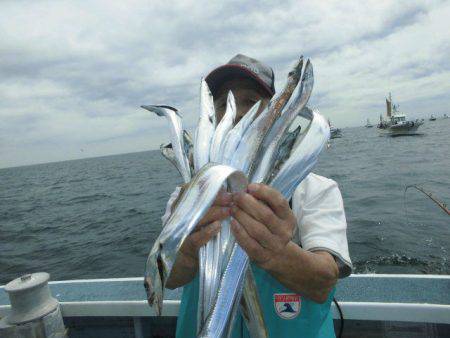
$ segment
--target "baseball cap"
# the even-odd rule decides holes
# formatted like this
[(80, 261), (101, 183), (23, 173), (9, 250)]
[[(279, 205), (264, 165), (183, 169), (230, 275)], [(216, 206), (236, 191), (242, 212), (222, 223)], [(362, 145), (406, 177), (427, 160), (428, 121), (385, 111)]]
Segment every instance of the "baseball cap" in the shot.
[(228, 63), (217, 68), (210, 72), (205, 79), (213, 95), (219, 88), (222, 83), (236, 77), (246, 77), (255, 80), (265, 92), (271, 96), (275, 95), (274, 78), (274, 74), (273, 69), (257, 60), (241, 54), (236, 54)]

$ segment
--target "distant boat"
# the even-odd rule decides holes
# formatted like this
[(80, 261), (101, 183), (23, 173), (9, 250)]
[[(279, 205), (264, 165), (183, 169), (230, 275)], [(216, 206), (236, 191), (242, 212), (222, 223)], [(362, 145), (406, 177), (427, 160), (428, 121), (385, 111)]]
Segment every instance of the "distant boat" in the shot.
[(436, 121), (436, 118), (432, 113), (429, 119), (431, 121)]
[(398, 108), (399, 106), (392, 103), (392, 98), (389, 92), (389, 98), (386, 98), (386, 118), (385, 120), (381, 114), (380, 117), (380, 121), (377, 127), (380, 132), (391, 136), (412, 135), (417, 134), (417, 129), (423, 124), (423, 120), (415, 119), (417, 120), (407, 120), (406, 114), (399, 112)]
[(342, 130), (332, 125), (330, 119), (328, 119), (328, 123), (330, 128), (330, 139), (339, 138), (343, 137), (342, 136)]
[(443, 118), (446, 119), (448, 118), (448, 115), (447, 114), (443, 114)]
[(370, 122), (369, 118), (368, 120), (367, 118), (367, 122), (365, 126), (367, 128), (372, 128), (373, 126)]

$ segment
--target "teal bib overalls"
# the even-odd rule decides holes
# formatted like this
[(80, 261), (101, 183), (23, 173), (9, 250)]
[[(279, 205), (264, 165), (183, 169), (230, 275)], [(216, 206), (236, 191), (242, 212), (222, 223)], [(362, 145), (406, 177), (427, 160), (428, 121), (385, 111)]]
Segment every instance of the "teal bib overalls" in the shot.
[[(254, 273), (260, 301), (263, 311), (264, 318), (270, 338), (287, 337), (291, 338), (296, 337), (335, 337), (333, 319), (330, 311), (330, 307), (334, 293), (334, 289), (330, 294), (326, 302), (322, 304), (316, 303), (291, 291), (280, 283), (265, 271), (252, 264), (252, 269)], [(199, 282), (197, 277), (184, 287), (177, 323), (177, 338), (187, 338), (196, 337), (197, 321), (197, 309)], [(240, 314), (238, 313), (234, 324), (232, 338), (250, 338), (245, 324)]]

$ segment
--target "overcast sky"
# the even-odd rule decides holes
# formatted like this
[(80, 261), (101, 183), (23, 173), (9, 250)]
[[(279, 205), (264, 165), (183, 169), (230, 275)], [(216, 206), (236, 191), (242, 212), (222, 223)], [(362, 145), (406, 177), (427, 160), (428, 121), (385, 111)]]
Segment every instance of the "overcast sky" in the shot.
[(315, 75), (315, 85), (310, 104), (316, 107), (339, 127), (363, 125), (368, 117), (374, 122), (385, 109), (384, 98), (390, 90), (401, 109), (413, 117), (427, 117), (430, 113), (441, 114), (450, 111), (450, 1), (424, 1), (229, 1), (225, 4), (209, 1), (48, 1), (0, 1), (0, 167), (10, 166), (155, 149), (168, 138), (165, 121), (139, 108), (140, 104), (170, 104), (183, 111), (185, 128), (192, 130), (198, 117), (198, 94), (200, 79), (215, 67), (225, 63), (238, 52), (257, 58), (275, 69), (277, 90), (283, 85), (289, 69), (300, 53), (312, 59)]

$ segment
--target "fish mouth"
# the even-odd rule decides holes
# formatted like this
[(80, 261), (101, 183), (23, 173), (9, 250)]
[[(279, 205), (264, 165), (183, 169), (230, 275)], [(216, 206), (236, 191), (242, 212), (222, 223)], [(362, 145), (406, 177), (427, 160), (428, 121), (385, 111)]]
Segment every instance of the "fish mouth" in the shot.
[(147, 110), (151, 111), (156, 107), (158, 106), (152, 105), (141, 105), (140, 107)]
[(171, 106), (167, 105), (156, 105), (156, 107), (164, 108), (172, 110), (175, 112), (177, 112), (179, 111), (175, 108)]
[(157, 260), (158, 274), (161, 281), (162, 288), (164, 288), (164, 284), (166, 284), (162, 282), (165, 281), (165, 265), (164, 265), (162, 257), (161, 256), (162, 246), (160, 243), (160, 251), (158, 255)]
[(155, 113), (160, 116), (162, 116), (160, 112), (157, 111), (163, 109), (168, 109), (176, 113), (178, 116), (182, 118), (182, 116), (180, 112), (175, 108), (171, 106), (167, 105), (141, 105), (140, 107), (144, 109)]
[(147, 301), (150, 306), (152, 306), (154, 302), (155, 291), (154, 293), (153, 288), (151, 277), (147, 276), (144, 279), (144, 286), (146, 291), (147, 297)]
[[(144, 285), (146, 292), (147, 297), (147, 301), (150, 307), (154, 308), (157, 315), (160, 316), (162, 313), (163, 302), (162, 298), (160, 294), (155, 291), (156, 287), (155, 286), (159, 283), (153, 283), (151, 277), (147, 276), (144, 280)], [(156, 276), (156, 278), (160, 278), (160, 276)]]
[(146, 292), (147, 297), (147, 301), (150, 307), (154, 308), (157, 315), (161, 315), (162, 311), (163, 303), (163, 294), (167, 272), (167, 267), (161, 254), (162, 245), (160, 242), (157, 252), (153, 253), (150, 259), (153, 263), (151, 264), (157, 269), (151, 269), (147, 271), (144, 280), (144, 285)]
[(179, 112), (177, 111), (179, 110), (174, 107), (167, 105), (141, 105), (140, 107), (147, 110), (154, 109), (155, 107), (158, 108), (164, 108), (169, 109), (175, 112)]

